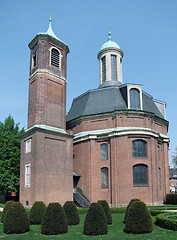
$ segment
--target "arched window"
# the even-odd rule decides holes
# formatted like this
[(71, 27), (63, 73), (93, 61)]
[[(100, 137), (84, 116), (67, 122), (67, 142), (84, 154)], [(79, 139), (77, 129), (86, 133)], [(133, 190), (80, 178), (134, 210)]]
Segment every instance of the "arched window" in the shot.
[(101, 160), (108, 160), (108, 144), (104, 143), (105, 144), (101, 144), (100, 146)]
[(147, 166), (143, 164), (139, 164), (134, 166), (133, 167), (133, 184), (134, 186), (141, 185), (148, 185), (148, 166)]
[(57, 49), (53, 48), (52, 47), (51, 54), (51, 66), (53, 66), (59, 68), (60, 64), (60, 53)]
[(138, 89), (133, 88), (131, 89), (130, 90), (130, 108), (133, 109), (141, 109), (140, 104), (140, 93)]
[(102, 65), (102, 82), (105, 82), (106, 80), (106, 57), (105, 56), (101, 59)]
[(101, 168), (101, 188), (108, 188), (109, 184), (108, 179), (108, 168), (104, 167), (105, 168)]
[(111, 80), (113, 81), (117, 81), (117, 56), (115, 55), (111, 55)]
[(133, 158), (146, 158), (147, 156), (147, 143), (145, 141), (141, 140), (135, 140), (133, 141), (132, 142), (132, 154)]

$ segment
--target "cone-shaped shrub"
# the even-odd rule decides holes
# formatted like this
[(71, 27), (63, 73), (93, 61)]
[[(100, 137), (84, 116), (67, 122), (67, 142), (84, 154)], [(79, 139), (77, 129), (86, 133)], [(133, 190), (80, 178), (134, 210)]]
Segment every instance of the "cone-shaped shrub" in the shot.
[(44, 203), (45, 202), (40, 201), (36, 201), (36, 203), (35, 201), (31, 209), (29, 214), (30, 224), (39, 225), (41, 224), (41, 220), (43, 216), (46, 209), (46, 207)]
[(144, 202), (140, 201), (135, 201), (131, 206), (128, 211), (126, 221), (124, 232), (129, 233), (138, 234), (149, 233), (153, 231), (153, 225), (152, 218), (148, 209)]
[(92, 203), (89, 208), (85, 218), (84, 225), (83, 234), (88, 235), (100, 235), (107, 234), (108, 232), (108, 228), (106, 216), (104, 211), (102, 207), (99, 203)]
[(10, 206), (14, 201), (7, 201), (5, 204), (2, 214), (1, 219), (2, 224), (4, 221), (5, 214), (6, 214)]
[(3, 229), (4, 233), (11, 234), (16, 233), (16, 234), (28, 232), (30, 229), (29, 219), (25, 209), (21, 203), (19, 202), (12, 202), (5, 216), (4, 220), (4, 224)]
[(47, 235), (57, 235), (63, 233), (67, 233), (68, 231), (68, 225), (66, 215), (64, 210), (62, 206), (58, 203), (57, 203), (53, 202), (55, 203), (50, 203), (46, 209), (41, 222), (41, 233)]
[(126, 219), (128, 211), (132, 204), (133, 203), (136, 201), (140, 201), (140, 199), (132, 199), (129, 203), (127, 207), (125, 212), (124, 219), (123, 223), (125, 224), (126, 223)]
[(63, 207), (65, 211), (68, 223), (68, 225), (75, 225), (79, 224), (80, 220), (79, 214), (75, 204), (73, 201), (66, 201), (64, 205), (63, 206)]
[(108, 204), (106, 200), (99, 200), (98, 203), (100, 203), (103, 208), (104, 211), (107, 219), (107, 224), (110, 225), (112, 224), (112, 217), (110, 209)]

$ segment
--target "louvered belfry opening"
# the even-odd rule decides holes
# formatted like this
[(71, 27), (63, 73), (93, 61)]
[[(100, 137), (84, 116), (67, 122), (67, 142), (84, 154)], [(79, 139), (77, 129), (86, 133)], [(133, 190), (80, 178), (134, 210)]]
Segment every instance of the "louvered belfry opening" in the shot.
[(58, 50), (54, 48), (51, 50), (51, 65), (55, 67), (59, 68), (60, 62), (60, 54)]

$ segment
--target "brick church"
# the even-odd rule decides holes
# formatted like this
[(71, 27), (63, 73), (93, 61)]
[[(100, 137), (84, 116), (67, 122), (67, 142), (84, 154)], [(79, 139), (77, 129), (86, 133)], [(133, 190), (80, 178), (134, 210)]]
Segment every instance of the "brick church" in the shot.
[(90, 90), (75, 98), (67, 115), (66, 114), (67, 55), (69, 51), (68, 46), (55, 35), (52, 29), (50, 17), (48, 32), (37, 34), (29, 44), (30, 54), (29, 96), (28, 109), (28, 125), (26, 133), (22, 136), (21, 145), (20, 188), (20, 200), (24, 206), (31, 206), (36, 201), (43, 201), (47, 204), (56, 201), (62, 204), (69, 200), (74, 200), (78, 206), (87, 206), (92, 202), (105, 199), (110, 205), (115, 206), (127, 205), (132, 198), (138, 198), (149, 204), (162, 204), (169, 190), (169, 175), (168, 152), (169, 139), (167, 135), (168, 125), (166, 118), (166, 103), (156, 100), (150, 95), (142, 90), (142, 85), (136, 84), (122, 84), (122, 66), (123, 52), (113, 40), (109, 31), (108, 41), (103, 44), (97, 55), (100, 65), (100, 83), (98, 88)]

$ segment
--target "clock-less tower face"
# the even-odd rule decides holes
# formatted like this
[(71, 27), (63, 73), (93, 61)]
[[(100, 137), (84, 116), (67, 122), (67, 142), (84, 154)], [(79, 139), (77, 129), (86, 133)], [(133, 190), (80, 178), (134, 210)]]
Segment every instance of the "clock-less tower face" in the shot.
[(68, 46), (58, 39), (46, 34), (39, 34), (30, 42), (29, 47), (31, 51), (30, 64), (29, 91), (28, 119), (28, 128), (29, 128), (35, 125), (45, 125), (65, 129), (66, 103), (66, 81), (67, 59), (67, 54), (69, 51)]

